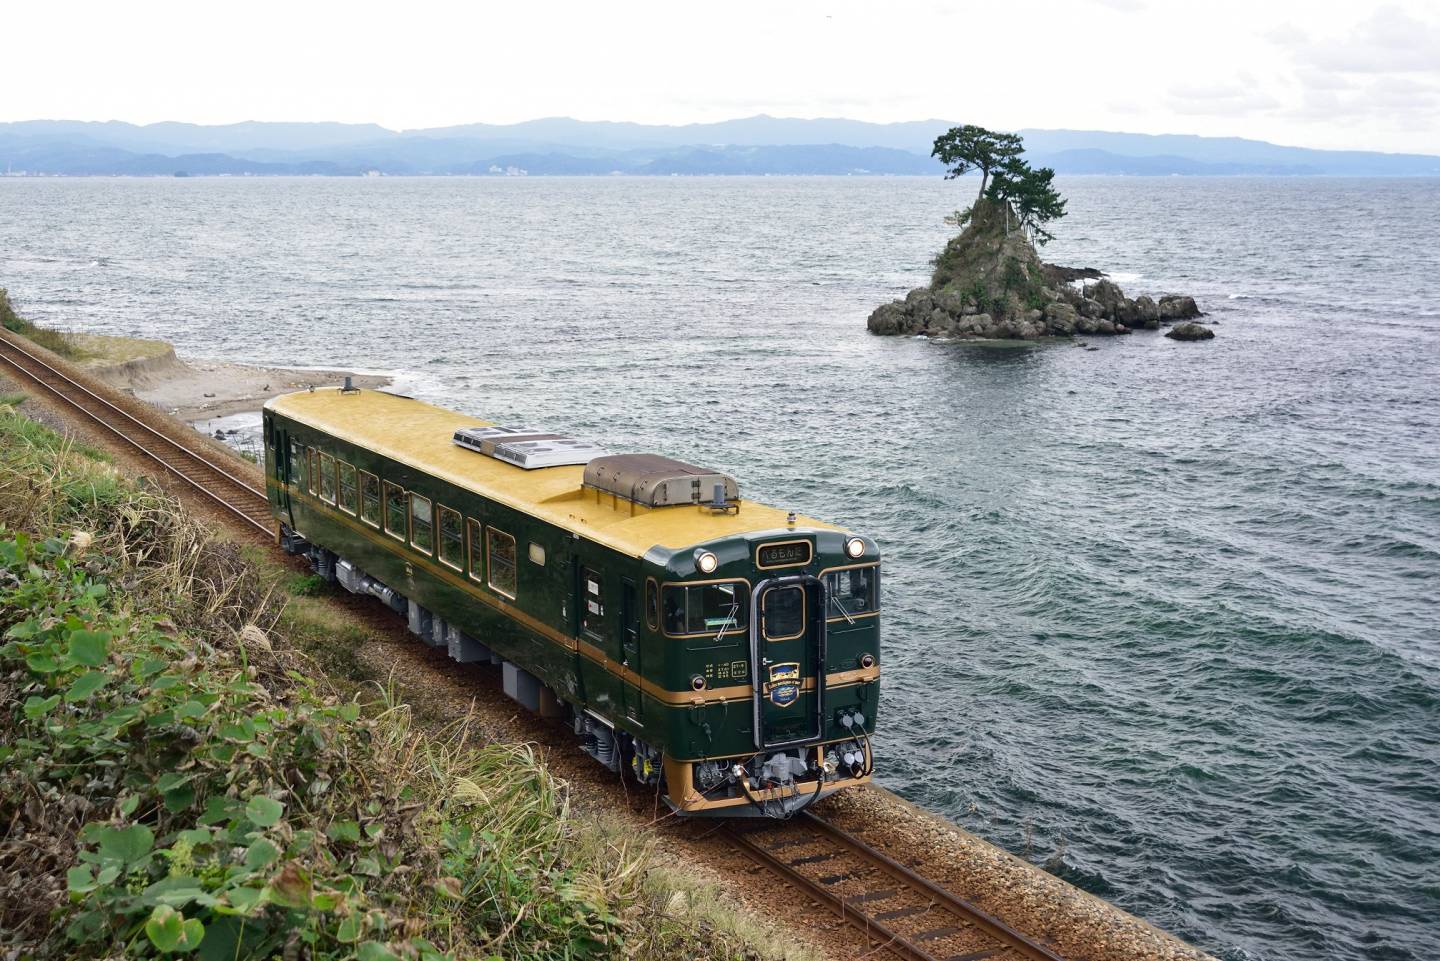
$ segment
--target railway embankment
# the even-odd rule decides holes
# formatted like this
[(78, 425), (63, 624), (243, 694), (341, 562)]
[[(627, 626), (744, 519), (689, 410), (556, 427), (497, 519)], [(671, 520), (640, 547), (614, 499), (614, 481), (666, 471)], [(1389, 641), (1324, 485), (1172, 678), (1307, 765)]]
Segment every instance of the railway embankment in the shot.
[(388, 375), (337, 370), (274, 367), (178, 356), (172, 344), (162, 340), (53, 330), (30, 323), (18, 313), (4, 288), (0, 288), (0, 325), (31, 340), (97, 380), (184, 421), (195, 421), (260, 410), (267, 399), (314, 385), (336, 383), (348, 375), (356, 386), (364, 388), (384, 387), (391, 382)]
[[(775, 877), (758, 873), (755, 863), (726, 844), (711, 824), (679, 824), (633, 785), (628, 788), (574, 749), (567, 726), (517, 713), (513, 704), (499, 692), (493, 669), (452, 663), (441, 653), (415, 643), (399, 625), (362, 599), (332, 594), (324, 585), (289, 566), (278, 554), (261, 547), (224, 547), (230, 562), (247, 564), (257, 584), (264, 584), (263, 606), (254, 602), (255, 595), (232, 595), (229, 619), (212, 620), (213, 631), (206, 633), (169, 609), (183, 610), (186, 587), (174, 598), (132, 586), (147, 581), (130, 572), (123, 557), (110, 560), (107, 545), (139, 544), (145, 525), (136, 530), (108, 528), (99, 522), (114, 503), (112, 496), (130, 497), (134, 491), (161, 498), (151, 483), (131, 480), (136, 474), (159, 478), (162, 486), (167, 483), (152, 463), (139, 459), (103, 431), (86, 426), (83, 418), (45, 401), (37, 388), (21, 409), (40, 415), (62, 430), (72, 430), (93, 448), (83, 463), (72, 441), (65, 458), (107, 479), (98, 483), (41, 483), (36, 504), (62, 503), (63, 513), (14, 509), (6, 491), (22, 489), (26, 485), (0, 486), (0, 542), (26, 531), (31, 543), (50, 543), (57, 565), (63, 562), (106, 586), (130, 617), (158, 617), (161, 629), (186, 638), (188, 654), (175, 653), (181, 666), (193, 655), (192, 670), (204, 663), (207, 673), (225, 662), (204, 659), (225, 656), (248, 673), (247, 625), (262, 632), (272, 654), (285, 658), (310, 682), (270, 693), (286, 706), (304, 703), (327, 705), (358, 703), (362, 707), (360, 728), (374, 720), (376, 731), (390, 731), (391, 711), (404, 716), (411, 751), (437, 753), (442, 759), (458, 753), (473, 758), (488, 745), (502, 757), (520, 761), (532, 771), (520, 779), (531, 786), (529, 819), (564, 821), (565, 829), (537, 862), (516, 862), (520, 876), (534, 880), (536, 863), (546, 865), (543, 876), (554, 881), (558, 874), (587, 889), (612, 873), (634, 872), (646, 877), (638, 895), (623, 885), (612, 890), (631, 893), (612, 905), (627, 928), (604, 932), (624, 940), (598, 941), (592, 954), (618, 956), (622, 942), (642, 956), (755, 957), (806, 957), (805, 943), (833, 959), (897, 953), (845, 926), (823, 905)], [(918, 810), (880, 788), (866, 788), (826, 802), (820, 810), (832, 822), (854, 832), (888, 856), (912, 868), (1066, 958), (1108, 961), (1205, 958), (1204, 954), (1103, 901), (1086, 894), (1039, 869), (938, 818)], [(144, 821), (153, 836), (151, 850), (171, 850), (172, 836), (159, 834), (160, 818), (169, 816), (164, 797), (146, 793), (127, 814), (119, 809), (130, 795), (113, 793), (92, 799), (85, 795), (83, 785), (58, 781), (50, 804), (68, 805), (67, 834), (21, 836), (20, 851), (52, 850), (55, 860), (46, 871), (22, 877), (12, 890), (50, 891), (57, 919), (72, 918), (78, 901), (92, 896), (70, 894), (65, 859), (73, 866), (88, 864), (98, 879), (101, 861), (78, 861), (80, 851), (100, 854), (94, 832)], [(400, 805), (404, 812), (399, 821), (381, 819), (395, 851), (408, 851), (417, 841), (394, 834), (424, 827), (426, 843), (434, 844), (449, 812), (458, 810), (438, 785), (446, 780), (430, 771), (424, 798), (412, 797)], [(316, 831), (320, 822), (293, 820), (312, 809), (308, 796), (313, 784), (329, 779), (321, 795), (333, 790), (334, 777), (315, 779), (301, 766), (268, 787), (254, 778), (229, 777), (222, 790), (228, 798), (259, 785), (282, 805), (286, 831)], [(153, 427), (205, 442), (196, 432), (125, 393), (108, 389), (49, 354), (50, 360)], [(42, 430), (24, 418), (0, 412), (0, 457), (5, 458), (0, 477), (20, 478), (10, 463), (11, 452), (27, 448), (12, 437)], [(535, 956), (520, 949), (527, 919), (539, 906), (522, 911), (515, 905), (514, 929), (484, 950), (511, 956)], [(370, 772), (369, 741), (344, 741), (347, 762), (360, 767), (372, 793), (375, 786), (402, 784)], [(17, 724), (27, 704), (39, 704), (59, 693), (56, 711), (70, 712), (89, 703), (82, 699), (66, 701), (66, 690), (10, 698), (15, 712), (2, 723)], [(193, 529), (211, 531), (228, 518), (188, 496), (186, 512), (173, 508)], [(424, 861), (413, 867), (404, 858), (374, 863), (410, 878), (411, 886), (440, 883), (452, 875), (425, 874)], [(425, 957), (423, 950), (403, 940), (380, 942), (396, 956)], [(29, 677), (28, 654), (24, 663), (5, 662), (5, 684)], [(405, 919), (406, 937), (429, 937), (423, 920)], [(530, 889), (540, 906), (566, 887)], [(237, 460), (233, 466), (238, 477), (249, 471), (260, 481), (258, 469)], [(927, 915), (921, 913), (908, 921), (923, 936)], [(344, 850), (319, 854), (321, 867), (332, 864), (327, 858), (349, 855)], [(296, 865), (302, 877), (317, 877), (307, 861)], [(105, 680), (86, 681), (109, 691), (119, 675)], [(449, 781), (450, 793), (467, 791), (456, 776)], [(16, 400), (12, 385), (0, 382), (0, 394)], [(571, 848), (591, 859), (577, 862), (566, 859)], [(353, 942), (335, 942), (333, 956), (346, 956), (342, 943), (355, 947)], [(10, 896), (0, 890), (0, 911), (9, 910)], [(71, 477), (44, 466), (39, 476)], [(299, 910), (268, 900), (265, 909)], [(215, 581), (206, 563), (204, 575), (193, 571), (190, 576)], [(466, 896), (485, 896), (485, 888), (466, 888)], [(0, 591), (9, 591), (10, 580), (0, 573)], [(192, 728), (210, 718), (208, 713), (190, 720)], [(283, 867), (269, 874), (269, 880), (280, 881)], [(60, 488), (80, 491), (80, 496), (61, 495)], [(484, 791), (485, 779), (466, 778)], [(518, 744), (530, 745), (532, 751), (515, 753)], [(360, 798), (352, 796), (360, 813), (366, 809)], [(333, 840), (327, 834), (321, 845), (326, 851)], [(450, 767), (440, 769), (454, 776), (462, 769)], [(600, 874), (571, 870), (577, 864)], [(263, 616), (258, 612), (279, 610), (278, 616)], [(143, 925), (131, 933), (145, 939)], [(328, 811), (318, 799), (313, 811)], [(554, 787), (545, 802), (544, 784)], [(160, 923), (171, 924), (171, 915), (163, 914)], [(113, 489), (127, 491), (122, 495), (103, 494)], [(215, 596), (209, 587), (197, 596)], [(371, 957), (387, 957), (373, 947)], [(367, 885), (372, 876), (362, 873), (361, 881)], [(257, 666), (255, 681), (264, 681)], [(439, 918), (463, 917), (452, 912)], [(183, 494), (183, 485), (170, 485)], [(167, 566), (156, 560), (157, 571)], [(32, 683), (50, 683), (42, 677)], [(441, 900), (440, 909), (452, 908)]]
[(0, 944), (9, 957), (154, 956), (422, 959), (482, 957), (778, 957), (782, 952), (758, 948), (723, 911), (651, 866), (651, 844), (574, 815), (567, 790), (530, 747), (486, 738), (471, 722), (427, 729), (391, 689), (344, 680), (320, 670), (305, 648), (339, 641), (313, 605), (288, 603), (309, 581), (221, 537), (155, 486), (137, 484), (102, 454), (16, 412), (12, 395), (0, 409), (0, 698), (0, 865)]

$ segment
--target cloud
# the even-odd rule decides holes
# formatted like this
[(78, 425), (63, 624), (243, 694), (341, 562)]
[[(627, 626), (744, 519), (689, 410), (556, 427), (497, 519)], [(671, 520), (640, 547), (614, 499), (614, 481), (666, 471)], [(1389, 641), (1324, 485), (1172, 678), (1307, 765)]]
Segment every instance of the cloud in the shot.
[(1407, 130), (1432, 125), (1432, 118), (1440, 114), (1440, 20), (1425, 20), (1392, 4), (1386, 4), (1354, 24), (1336, 24), (1322, 36), (1287, 22), (1265, 32), (1263, 37), (1289, 54), (1287, 81), (1290, 91), (1286, 104), (1275, 116), (1310, 122), (1319, 121), (1348, 126), (1361, 124)]
[(1281, 106), (1280, 101), (1268, 93), (1248, 74), (1242, 74), (1234, 80), (1210, 84), (1187, 82), (1172, 85), (1167, 92), (1170, 109), (1180, 114), (1210, 116), (1241, 116), (1271, 111)]
[(1422, 73), (1440, 76), (1440, 23), (1422, 21), (1397, 7), (1386, 5), (1343, 35), (1313, 40), (1299, 31), (1289, 42), (1276, 41), (1294, 51), (1297, 61), (1302, 65), (1334, 72), (1367, 74)]

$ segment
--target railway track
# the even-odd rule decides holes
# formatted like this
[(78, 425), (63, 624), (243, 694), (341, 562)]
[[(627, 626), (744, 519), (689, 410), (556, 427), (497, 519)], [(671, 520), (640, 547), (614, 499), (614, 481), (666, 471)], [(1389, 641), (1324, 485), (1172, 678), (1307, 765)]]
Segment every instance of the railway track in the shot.
[(885, 855), (852, 834), (811, 813), (805, 812), (789, 821), (752, 826), (732, 825), (724, 830), (729, 840), (764, 868), (850, 926), (865, 940), (860, 955), (871, 956), (884, 952), (909, 961), (1063, 961), (1061, 956)]
[(234, 519), (245, 532), (273, 541), (273, 522), (264, 490), (226, 470), (212, 454), (148, 425), (46, 361), (7, 333), (0, 333), (0, 369), (15, 372), (22, 383), (33, 384), (73, 409), (88, 423), (121, 440), (125, 445), (161, 468), (207, 502)]
[[(1061, 956), (878, 851), (854, 835), (807, 811), (787, 822), (733, 823), (721, 830), (727, 840), (790, 888), (819, 904), (863, 938), (863, 956), (885, 953), (910, 961), (1065, 961)], [(209, 454), (138, 419), (0, 332), (0, 370), (9, 369), (64, 403), (90, 423), (154, 463), (250, 533), (273, 541), (272, 519), (265, 492), (222, 466)]]

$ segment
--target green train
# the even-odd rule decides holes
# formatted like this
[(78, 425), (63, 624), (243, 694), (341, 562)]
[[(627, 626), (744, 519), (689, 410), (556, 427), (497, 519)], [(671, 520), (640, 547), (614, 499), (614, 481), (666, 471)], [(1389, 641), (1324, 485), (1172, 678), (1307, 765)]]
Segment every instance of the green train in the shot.
[(653, 785), (678, 814), (786, 817), (828, 793), (869, 781), (879, 692), (880, 556), (874, 541), (822, 522), (740, 499), (737, 483), (723, 474), (653, 454), (610, 454), (593, 444), (536, 429), (499, 426), (395, 394), (346, 386), (277, 396), (263, 413), (267, 491), (282, 547), (308, 556), (317, 573), (354, 593), (371, 595), (407, 619), (410, 631), (460, 661), (499, 664), (506, 693), (539, 715), (571, 718), (582, 749), (607, 767)]

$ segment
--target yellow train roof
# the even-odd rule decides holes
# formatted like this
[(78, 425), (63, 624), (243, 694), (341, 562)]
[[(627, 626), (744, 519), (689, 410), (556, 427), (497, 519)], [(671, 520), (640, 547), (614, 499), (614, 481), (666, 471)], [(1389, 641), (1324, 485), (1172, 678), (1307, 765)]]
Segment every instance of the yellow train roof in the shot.
[[(584, 466), (559, 466), (527, 470), (463, 448), (452, 442), (456, 429), (493, 426), (488, 422), (410, 398), (373, 390), (342, 392), (338, 387), (284, 394), (265, 403), (269, 410), (570, 531), (638, 558), (654, 546), (678, 549), (725, 536), (787, 529), (787, 512), (750, 501), (740, 501), (738, 513), (723, 514), (692, 505), (650, 508), (583, 486)], [(806, 517), (796, 517), (796, 527), (834, 530), (836, 526)]]

